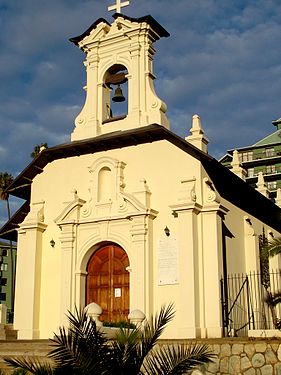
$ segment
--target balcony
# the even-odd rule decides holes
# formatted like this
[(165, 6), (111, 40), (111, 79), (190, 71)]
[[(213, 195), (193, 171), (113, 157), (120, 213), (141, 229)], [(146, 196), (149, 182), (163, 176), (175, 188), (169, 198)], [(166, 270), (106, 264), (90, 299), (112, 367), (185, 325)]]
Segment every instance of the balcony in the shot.
[(259, 160), (269, 159), (276, 158), (281, 158), (281, 151), (265, 150), (262, 151), (258, 153), (249, 152), (241, 153), (239, 155), (239, 159), (242, 164), (247, 163), (255, 162)]

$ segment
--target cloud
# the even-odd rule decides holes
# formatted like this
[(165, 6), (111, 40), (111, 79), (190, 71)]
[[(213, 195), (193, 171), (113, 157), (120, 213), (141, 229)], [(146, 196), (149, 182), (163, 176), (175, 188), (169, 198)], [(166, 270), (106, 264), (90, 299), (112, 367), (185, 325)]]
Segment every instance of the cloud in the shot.
[[(131, 6), (124, 9), (125, 13), (135, 17), (151, 14), (171, 33), (171, 37), (157, 42), (154, 68), (157, 76), (156, 87), (158, 95), (167, 103), (171, 127), (178, 135), (187, 136), (191, 123), (191, 116), (195, 113), (201, 115), (203, 125), (210, 140), (210, 152), (218, 156), (230, 148), (249, 145), (274, 130), (270, 124), (272, 119), (280, 117), (281, 77), (281, 53), (279, 48), (281, 35), (280, 15), (281, 5), (278, 0), (238, 0), (234, 1), (214, 0), (146, 0), (140, 1), (132, 0)], [(86, 73), (83, 64), (84, 54), (75, 46), (69, 42), (68, 38), (83, 33), (98, 17), (112, 18), (105, 8), (115, 0), (100, 1), (90, 0), (51, 0), (47, 2), (39, 0), (1, 0), (0, 23), (1, 27), (0, 44), (1, 49), (0, 70), (1, 89), (0, 128), (2, 138), (0, 144), (0, 156), (1, 168), (15, 172), (23, 169), (35, 144), (47, 141), (51, 145), (67, 141), (74, 126), (74, 119), (83, 106), (85, 95), (82, 89), (86, 80)]]

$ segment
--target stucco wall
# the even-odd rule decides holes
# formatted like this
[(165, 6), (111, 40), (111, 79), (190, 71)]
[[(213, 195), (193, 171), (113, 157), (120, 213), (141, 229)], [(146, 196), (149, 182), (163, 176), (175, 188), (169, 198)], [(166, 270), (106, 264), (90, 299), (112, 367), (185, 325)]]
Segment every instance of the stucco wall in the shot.
[[(222, 218), (225, 214), (226, 223), (235, 238), (228, 243), (232, 269), (241, 272), (245, 271), (244, 231), (243, 227), (246, 213), (222, 199), (216, 191), (215, 187), (198, 160), (167, 141), (160, 141), (151, 143), (53, 161), (45, 167), (43, 172), (35, 177), (32, 185), (31, 210), (20, 229), (18, 252), (15, 323), (21, 338), (47, 338), (61, 325), (65, 324), (65, 312), (85, 303), (85, 292), (86, 264), (89, 257), (102, 242), (108, 241), (118, 244), (127, 252), (130, 262), (130, 310), (140, 309), (148, 316), (159, 309), (162, 304), (174, 302), (177, 315), (166, 333), (168, 337), (184, 338), (195, 337), (221, 337), (221, 312), (219, 280), (222, 274)], [(177, 282), (167, 282), (159, 286), (159, 240), (167, 238), (164, 232), (165, 226), (170, 229), (170, 238), (178, 240), (177, 251), (178, 259)], [(98, 185), (99, 163), (109, 159), (123, 168), (112, 167), (114, 197), (106, 202), (97, 202), (95, 198)], [(126, 197), (136, 204), (128, 209)], [(74, 209), (66, 212), (73, 202)], [(49, 244), (52, 239), (55, 243), (54, 248)]]

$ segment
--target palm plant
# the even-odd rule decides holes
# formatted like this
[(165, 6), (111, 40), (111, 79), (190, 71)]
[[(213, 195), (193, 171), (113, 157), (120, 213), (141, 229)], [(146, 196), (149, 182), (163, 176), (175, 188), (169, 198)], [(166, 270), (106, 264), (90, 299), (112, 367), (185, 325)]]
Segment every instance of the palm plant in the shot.
[(7, 172), (0, 172), (0, 200), (4, 200), (7, 201), (7, 210), (9, 220), (10, 218), (10, 209), (8, 201), (9, 197), (9, 193), (7, 191), (8, 186), (13, 182), (13, 176)]
[(163, 331), (174, 315), (173, 304), (161, 308), (159, 314), (144, 323), (143, 327), (137, 327), (133, 329), (120, 328), (114, 341), (107, 339), (103, 332), (98, 328), (93, 320), (87, 316), (85, 311), (74, 314), (69, 313), (69, 329), (60, 328), (59, 332), (52, 341), (55, 347), (48, 355), (48, 361), (43, 362), (39, 359), (22, 357), (16, 358), (4, 358), (7, 362), (15, 368), (20, 368), (34, 374), (63, 374), (74, 375), (78, 374), (119, 375), (175, 375), (187, 373), (199, 366), (212, 362), (213, 355), (206, 345), (156, 345)]
[(30, 155), (32, 158), (36, 158), (39, 155), (41, 151), (47, 148), (48, 148), (48, 144), (46, 143), (40, 143), (42, 144), (38, 144), (34, 146), (34, 150), (33, 151)]
[(262, 254), (269, 256), (267, 257), (272, 257), (281, 253), (281, 237), (277, 237), (279, 238), (275, 238), (268, 242), (268, 244), (263, 247), (262, 250)]
[[(9, 201), (9, 194), (7, 189), (12, 183), (14, 179), (12, 175), (7, 172), (0, 172), (0, 200), (6, 201), (7, 215), (9, 221), (11, 218), (11, 213)], [(12, 285), (11, 292), (11, 307), (13, 313), (14, 307), (14, 294), (15, 270), (12, 241), (9, 241), (10, 258), (11, 270), (11, 281)]]

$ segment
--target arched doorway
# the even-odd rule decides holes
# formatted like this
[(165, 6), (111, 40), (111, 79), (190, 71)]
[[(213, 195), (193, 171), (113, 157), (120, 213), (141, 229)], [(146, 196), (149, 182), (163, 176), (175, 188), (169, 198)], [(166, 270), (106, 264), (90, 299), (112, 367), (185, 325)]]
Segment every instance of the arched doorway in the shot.
[(99, 320), (113, 322), (126, 321), (129, 313), (129, 273), (126, 269), (129, 265), (129, 260), (125, 251), (120, 247), (116, 245), (106, 245), (95, 252), (91, 257), (88, 263), (87, 268), (86, 297), (86, 304), (94, 302), (100, 305), (104, 311)]

